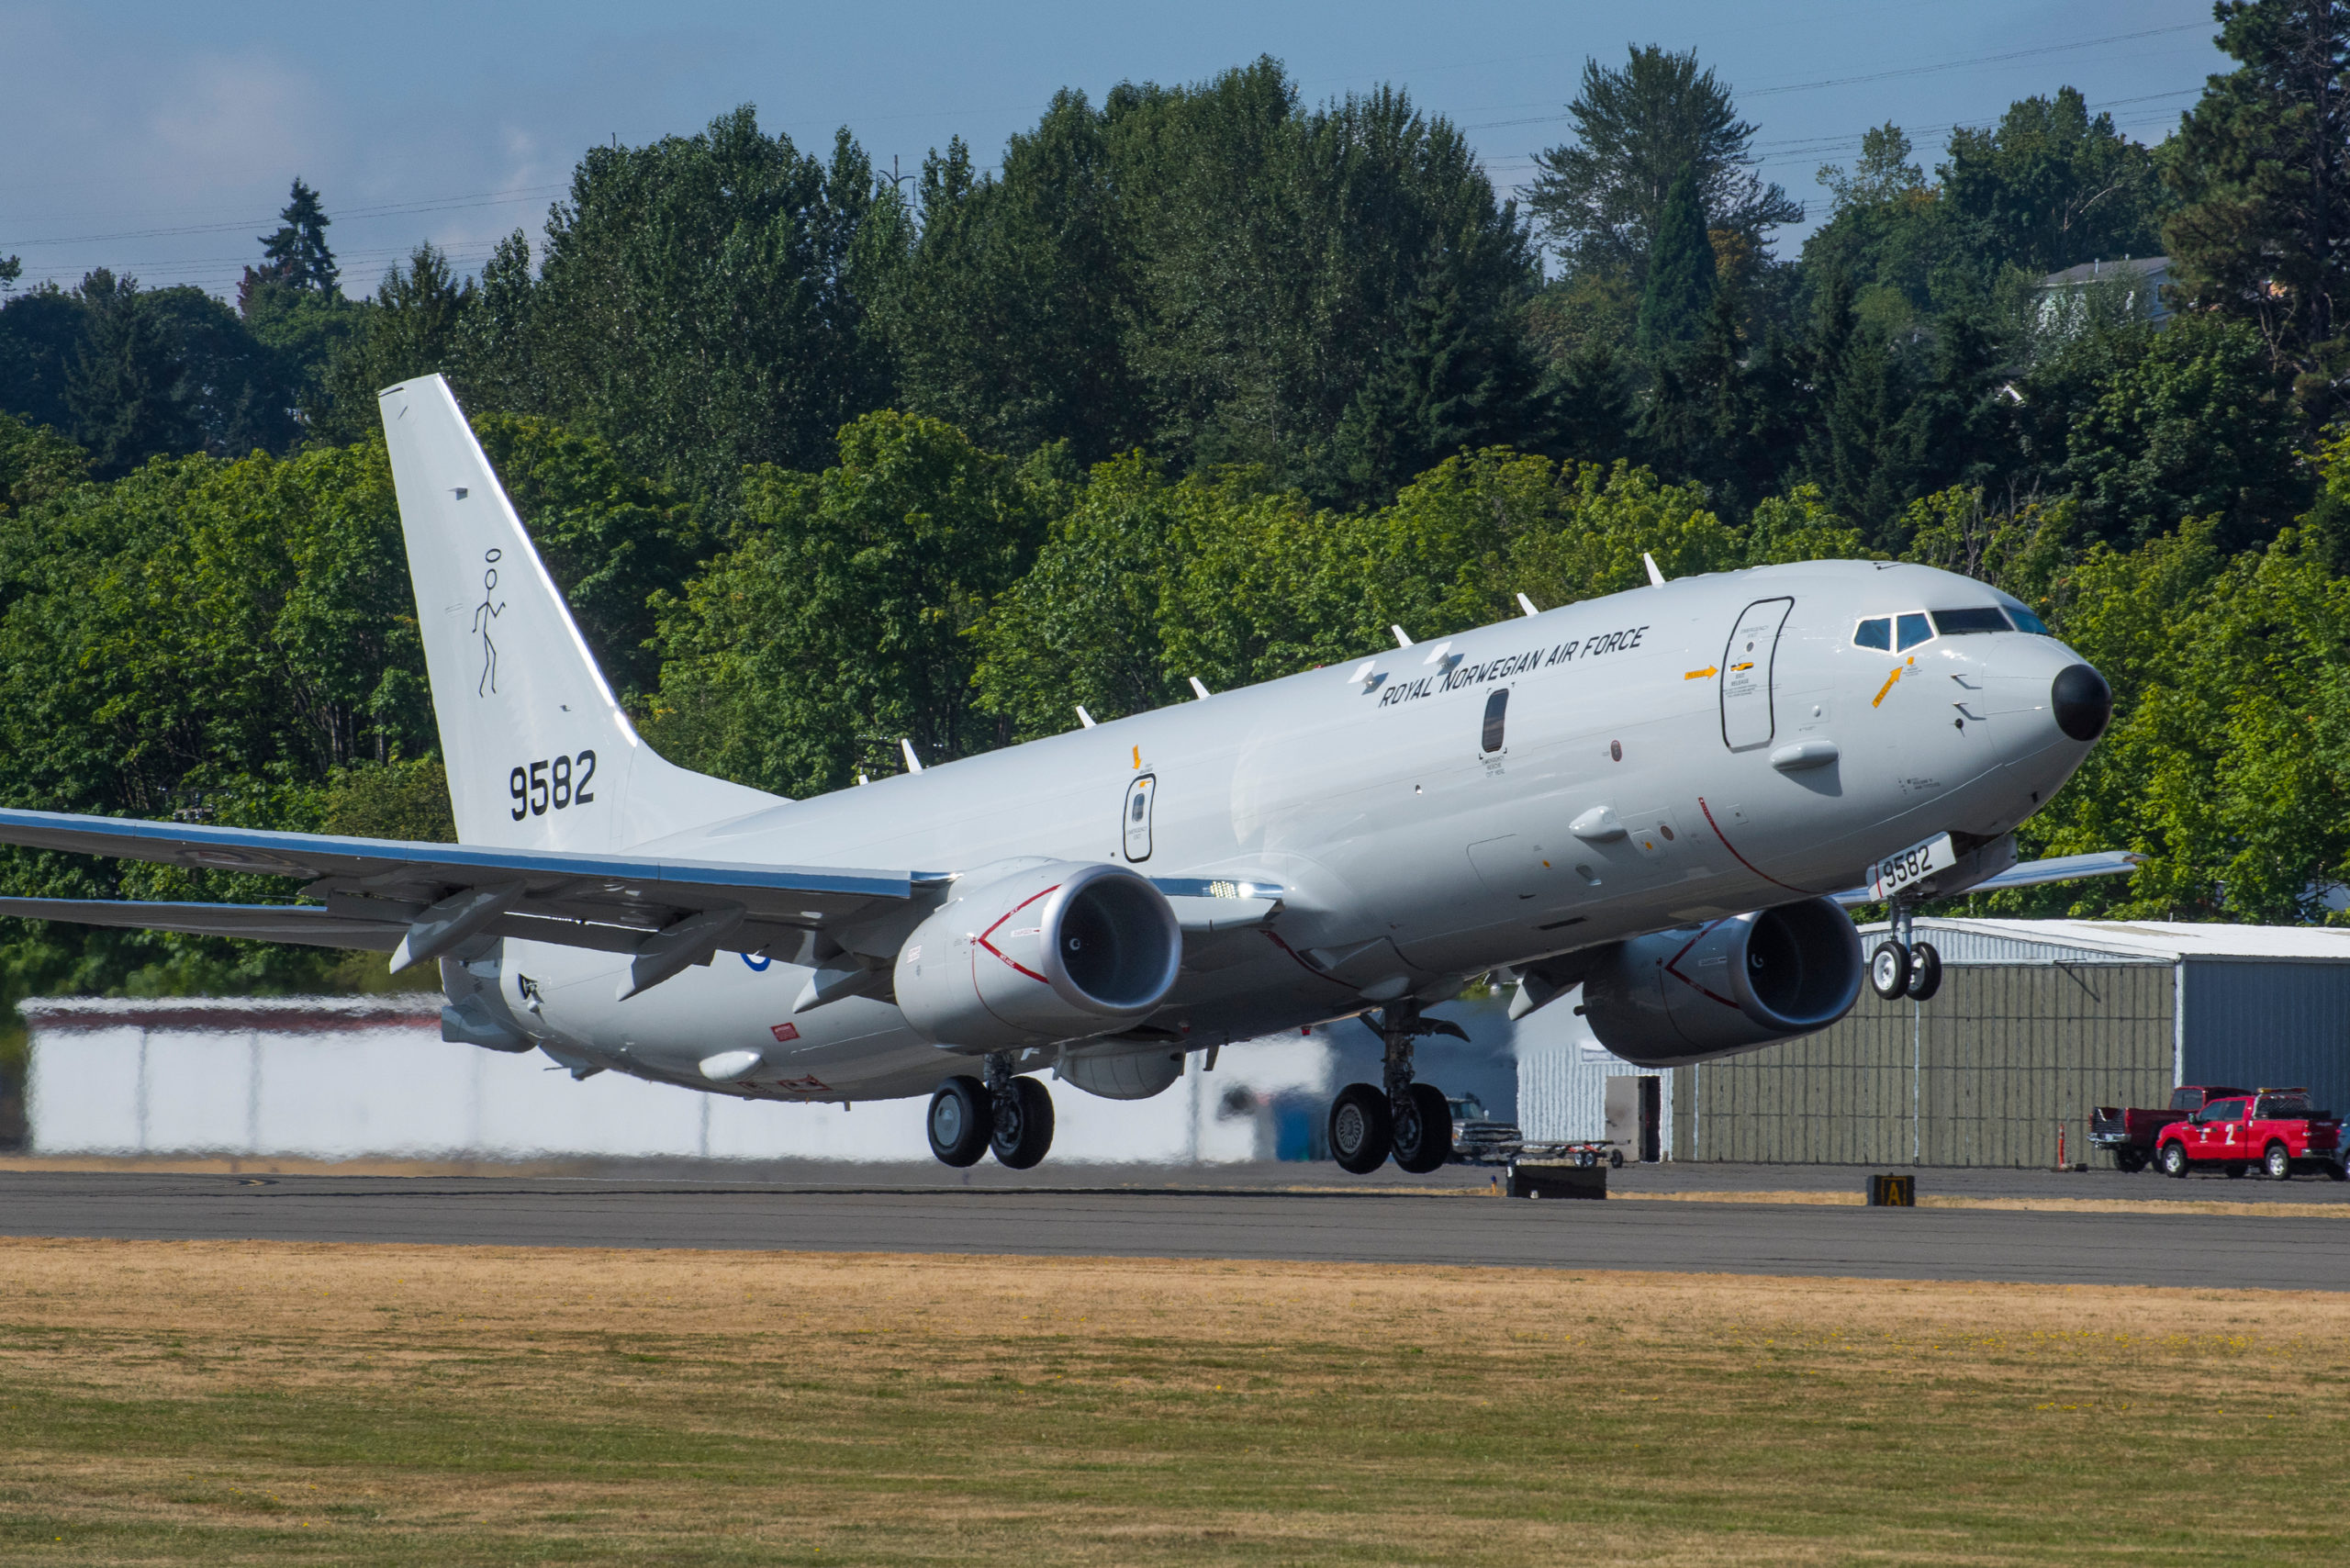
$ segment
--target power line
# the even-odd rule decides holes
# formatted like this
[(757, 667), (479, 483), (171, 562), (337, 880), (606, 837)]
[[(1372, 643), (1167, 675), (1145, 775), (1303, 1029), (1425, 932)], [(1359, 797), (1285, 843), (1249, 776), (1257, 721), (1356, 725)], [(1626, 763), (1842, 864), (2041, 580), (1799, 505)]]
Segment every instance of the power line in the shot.
[[(1744, 90), (1739, 95), (1744, 99), (1817, 90), (2015, 61), (2203, 28), (2209, 23), (2193, 23), (2143, 30), (2063, 44), (2045, 46), (1845, 77)], [(1565, 112), (1553, 115), (1458, 125), (1460, 130), (1475, 130), (1557, 122), (1572, 117)]]

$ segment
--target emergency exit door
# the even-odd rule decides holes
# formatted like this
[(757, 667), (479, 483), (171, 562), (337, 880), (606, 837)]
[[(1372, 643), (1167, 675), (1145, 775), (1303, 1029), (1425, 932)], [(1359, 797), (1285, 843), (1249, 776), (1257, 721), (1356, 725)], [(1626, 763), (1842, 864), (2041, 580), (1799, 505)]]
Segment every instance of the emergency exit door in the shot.
[(1123, 814), (1124, 850), (1126, 859), (1135, 862), (1146, 861), (1152, 853), (1152, 810), (1155, 794), (1155, 775), (1145, 773), (1132, 779), (1126, 792)]
[(1774, 660), (1780, 631), (1795, 601), (1789, 597), (1754, 602), (1740, 614), (1729, 639), (1721, 663), (1719, 681), (1722, 732), (1727, 745), (1735, 752), (1770, 744), (1774, 733), (1772, 690)]

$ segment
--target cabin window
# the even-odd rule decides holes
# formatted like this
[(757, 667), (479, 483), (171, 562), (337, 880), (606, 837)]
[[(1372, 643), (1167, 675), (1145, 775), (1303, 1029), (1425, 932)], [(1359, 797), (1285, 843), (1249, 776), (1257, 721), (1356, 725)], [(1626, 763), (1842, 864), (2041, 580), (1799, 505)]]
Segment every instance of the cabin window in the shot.
[(1897, 618), (1896, 650), (1904, 652), (1931, 639), (1933, 634), (1925, 613), (1919, 612), (1901, 615)]
[(2020, 632), (2044, 636), (2052, 634), (2044, 622), (2030, 610), (2019, 605), (2010, 604), (2005, 607), (2009, 619)]
[(2003, 611), (1995, 606), (1932, 611), (1932, 618), (1937, 633), (1943, 635), (2003, 633), (2012, 630)]
[(1859, 622), (1853, 638), (1853, 644), (1858, 647), (1890, 652), (1892, 645), (1892, 622), (1890, 617), (1879, 617)]
[(1504, 749), (1505, 716), (1509, 694), (1507, 688), (1490, 694), (1484, 709), (1482, 736), (1482, 750), (1488, 755)]

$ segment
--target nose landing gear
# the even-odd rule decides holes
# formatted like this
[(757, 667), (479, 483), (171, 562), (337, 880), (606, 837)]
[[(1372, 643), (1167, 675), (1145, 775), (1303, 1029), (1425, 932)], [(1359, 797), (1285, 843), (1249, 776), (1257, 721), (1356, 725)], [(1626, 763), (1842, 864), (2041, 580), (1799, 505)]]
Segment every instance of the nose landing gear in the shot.
[(1879, 998), (1892, 1002), (1905, 998), (1919, 1003), (1933, 998), (1942, 984), (1942, 964), (1938, 951), (1929, 943), (1912, 941), (1914, 909), (1903, 900), (1896, 899), (1891, 911), (1892, 939), (1879, 944), (1870, 958), (1870, 982)]
[(1001, 1165), (1024, 1170), (1039, 1163), (1049, 1150), (1054, 1132), (1054, 1108), (1047, 1088), (1035, 1078), (1013, 1076), (1010, 1057), (998, 1053), (986, 1058), (984, 1081), (965, 1074), (949, 1077), (934, 1092), (925, 1124), (934, 1155), (948, 1167), (969, 1167), (992, 1149)]
[(1375, 1024), (1368, 1014), (1362, 1021), (1381, 1036), (1384, 1049), (1383, 1085), (1348, 1084), (1333, 1099), (1327, 1135), (1334, 1159), (1345, 1170), (1360, 1175), (1375, 1170), (1390, 1157), (1405, 1171), (1423, 1173), (1438, 1170), (1452, 1154), (1452, 1122), (1449, 1104), (1439, 1088), (1413, 1080), (1413, 1053), (1419, 1036), (1439, 1034), (1467, 1039), (1466, 1032), (1455, 1023), (1421, 1017), (1416, 1003), (1405, 1002), (1383, 1009)]

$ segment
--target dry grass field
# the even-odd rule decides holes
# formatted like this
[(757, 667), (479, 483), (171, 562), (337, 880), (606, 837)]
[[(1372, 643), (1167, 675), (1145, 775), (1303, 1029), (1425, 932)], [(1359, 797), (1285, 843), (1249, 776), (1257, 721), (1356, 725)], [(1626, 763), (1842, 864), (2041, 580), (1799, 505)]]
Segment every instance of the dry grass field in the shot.
[(35, 1563), (1625, 1562), (2329, 1562), (2350, 1543), (2350, 1296), (1248, 1263), (0, 1240), (0, 1562)]

